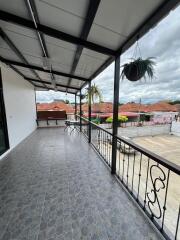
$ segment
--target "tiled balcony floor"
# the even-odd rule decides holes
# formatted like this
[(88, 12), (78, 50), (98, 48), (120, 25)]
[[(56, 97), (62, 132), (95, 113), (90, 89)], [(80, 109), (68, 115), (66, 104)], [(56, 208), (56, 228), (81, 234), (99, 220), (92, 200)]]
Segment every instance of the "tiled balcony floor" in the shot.
[(101, 160), (86, 142), (83, 136), (79, 136), (75, 134), (70, 135), (59, 128), (52, 129), (39, 129), (23, 142), (0, 163), (0, 239), (3, 240), (64, 240), (82, 240), (86, 239), (99, 240), (146, 240), (160, 239), (139, 210), (132, 202)]

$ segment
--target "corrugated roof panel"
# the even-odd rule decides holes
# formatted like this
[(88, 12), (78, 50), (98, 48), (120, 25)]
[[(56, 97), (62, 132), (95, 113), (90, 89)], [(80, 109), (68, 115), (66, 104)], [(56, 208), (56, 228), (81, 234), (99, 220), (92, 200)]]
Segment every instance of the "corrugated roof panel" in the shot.
[(21, 67), (17, 66), (19, 67), (15, 66), (13, 66), (21, 72), (21, 73), (27, 77), (32, 78), (37, 78), (35, 76), (29, 69)]
[(18, 15), (27, 19), (29, 18), (28, 15), (28, 11), (26, 7), (25, 1), (23, 0), (1, 0), (0, 3), (0, 8), (1, 10), (9, 12), (13, 14)]
[(0, 20), (0, 25), (2, 29), (8, 33), (9, 32), (15, 33), (21, 35), (23, 38), (23, 36), (26, 37), (37, 39), (37, 35), (36, 35), (35, 31), (25, 27), (19, 26), (19, 25), (8, 22), (7, 22)]
[(103, 55), (90, 50), (84, 48), (82, 54), (82, 55), (78, 64), (76, 70), (75, 74), (81, 76), (85, 76), (83, 77), (89, 78), (103, 63), (105, 61), (108, 59), (108, 56)]
[[(174, 3), (170, 5), (170, 1), (162, 0), (153, 0), (149, 1), (139, 0), (101, 0), (97, 13), (88, 37), (88, 41), (116, 50), (122, 45), (139, 26), (143, 24), (146, 19), (163, 3), (168, 3), (167, 9), (172, 8)], [(35, 0), (40, 23), (72, 35), (79, 37), (86, 19), (86, 15), (90, 0), (50, 0)], [(4, 21), (0, 21), (0, 25), (3, 30), (13, 42), (30, 64), (34, 65), (43, 66), (42, 59), (42, 51), (36, 31), (32, 30)], [(77, 46), (48, 36), (43, 34), (50, 57), (53, 70), (56, 70), (67, 73), (71, 72), (73, 62)], [(110, 57), (84, 48), (76, 69), (75, 74), (84, 78), (88, 78), (94, 74), (99, 68)], [(29, 15), (27, 6), (23, 0), (0, 0), (0, 9), (28, 19), (32, 19)], [(0, 37), (0, 55), (6, 58), (20, 62), (22, 62), (9, 48)], [(42, 79), (51, 81), (51, 77), (49, 73), (45, 73), (40, 71), (36, 71)], [(80, 87), (85, 83), (76, 79), (72, 79), (71, 86)], [(28, 75), (28, 77), (34, 77), (32, 71), (24, 68), (18, 67), (22, 72)], [(67, 83), (69, 78), (63, 78), (59, 76), (54, 76), (58, 79), (57, 81), (62, 84)], [(169, 10), (164, 9), (160, 17), (165, 15)], [(128, 48), (135, 41), (134, 40), (128, 44)], [(159, 20), (158, 16), (153, 22), (154, 23)]]
[(55, 77), (56, 83), (63, 84), (63, 85), (67, 85), (68, 83), (68, 78), (59, 76), (58, 75), (54, 75)]
[(74, 87), (81, 88), (81, 87), (85, 82), (84, 81), (80, 81), (76, 79), (73, 78), (71, 82), (70, 86)]
[(41, 56), (42, 56), (42, 51), (40, 47), (40, 45), (37, 38), (36, 38), (33, 33), (32, 36), (27, 35), (24, 33), (19, 33), (18, 28), (15, 26), (13, 31), (8, 28), (4, 28), (6, 29), (4, 30), (7, 35), (15, 45), (20, 51), (30, 55)]
[(20, 60), (17, 56), (9, 47), (2, 39), (0, 36), (0, 56), (4, 58), (10, 59), (16, 61), (20, 61)]
[(50, 60), (54, 68), (60, 71), (69, 72), (70, 72), (71, 67), (74, 55), (76, 50), (76, 46), (72, 44), (59, 40), (46, 36), (45, 35), (46, 46), (47, 46), (50, 57)]
[[(36, 5), (40, 20), (41, 23), (54, 28), (71, 34), (75, 36), (79, 36), (83, 25), (86, 12), (89, 0), (62, 0), (64, 1), (54, 0), (49, 1), (47, 0), (42, 0), (40, 1), (36, 1)], [(49, 16), (51, 17), (46, 17)]]
[[(160, 4), (164, 2), (164, 0), (153, 0), (149, 1), (139, 0), (131, 1), (133, 0), (110, 0), (104, 0), (100, 2), (100, 4), (92, 28), (88, 37), (88, 40), (109, 47), (114, 48), (112, 49), (117, 50), (118, 46), (118, 42), (120, 43), (124, 40), (138, 28), (145, 20)], [(115, 36), (115, 35), (119, 36), (119, 41)], [(97, 29), (101, 29), (102, 29), (98, 33)], [(115, 40), (115, 42), (112, 41)]]

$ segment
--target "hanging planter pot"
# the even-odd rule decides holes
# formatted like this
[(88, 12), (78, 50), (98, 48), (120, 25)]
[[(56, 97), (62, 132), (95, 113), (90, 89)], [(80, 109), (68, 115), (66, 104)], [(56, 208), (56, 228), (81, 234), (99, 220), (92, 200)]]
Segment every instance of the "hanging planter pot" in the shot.
[(143, 60), (142, 58), (137, 58), (139, 59), (134, 59), (134, 60), (130, 62), (125, 64), (122, 66), (123, 68), (121, 75), (122, 79), (126, 78), (125, 77), (130, 81), (137, 81), (144, 77), (146, 80), (146, 73), (151, 80), (154, 76), (154, 69), (155, 63), (152, 59), (154, 58), (148, 58)]

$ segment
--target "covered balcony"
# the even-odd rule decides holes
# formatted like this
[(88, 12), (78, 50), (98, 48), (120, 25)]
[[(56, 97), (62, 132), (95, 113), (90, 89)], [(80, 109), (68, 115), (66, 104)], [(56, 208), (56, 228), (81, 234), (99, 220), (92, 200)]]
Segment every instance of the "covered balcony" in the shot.
[(0, 181), (1, 189), (0, 234), (0, 239), (17, 239), (21, 240), (30, 239), (78, 239), (101, 239), (105, 240), (110, 239), (159, 239), (160, 237), (150, 224), (146, 218), (134, 204), (127, 194), (110, 173), (104, 163), (99, 158), (92, 148), (85, 140), (83, 135), (77, 133), (70, 135), (61, 128), (55, 129), (40, 129), (35, 132), (8, 155), (1, 164), (0, 173), (1, 177)]
[[(163, 239), (180, 239), (180, 187), (180, 170), (179, 166), (123, 137), (118, 135), (118, 114), (120, 71), (120, 56), (179, 4), (179, 0), (138, 1), (122, 0), (117, 1), (99, 0), (88, 1), (72, 0), (64, 1), (24, 0), (1, 0), (0, 6), (0, 144), (0, 240), (54, 240), (58, 239), (71, 240), (125, 240), (146, 239), (150, 240)], [(112, 131), (107, 131), (91, 121), (91, 100), (88, 105), (88, 117), (84, 118), (82, 112), (83, 89), (88, 86), (90, 89), (92, 80), (114, 61), (113, 106), (113, 116)], [(64, 127), (64, 121), (59, 128), (57, 122), (62, 121), (61, 117), (47, 120), (48, 128), (38, 128), (36, 108), (36, 90), (41, 91), (54, 90), (74, 95), (76, 124), (74, 129)], [(55, 126), (51, 127), (50, 120), (55, 121)], [(77, 104), (79, 100), (79, 114)]]

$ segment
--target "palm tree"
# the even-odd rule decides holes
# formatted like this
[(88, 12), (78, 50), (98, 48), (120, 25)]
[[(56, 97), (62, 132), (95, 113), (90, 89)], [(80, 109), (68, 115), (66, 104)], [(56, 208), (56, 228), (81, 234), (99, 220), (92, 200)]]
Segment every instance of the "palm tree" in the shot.
[(95, 84), (93, 84), (90, 89), (88, 87), (87, 90), (86, 97), (89, 104), (90, 100), (91, 100), (93, 104), (97, 98), (98, 99), (100, 103), (102, 100), (102, 96), (101, 91), (97, 85)]

